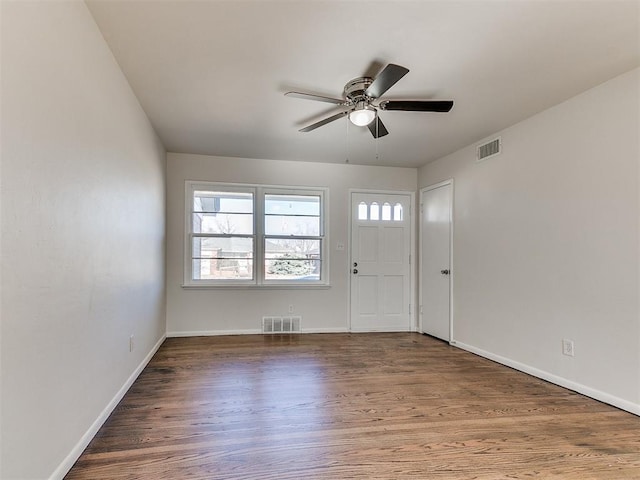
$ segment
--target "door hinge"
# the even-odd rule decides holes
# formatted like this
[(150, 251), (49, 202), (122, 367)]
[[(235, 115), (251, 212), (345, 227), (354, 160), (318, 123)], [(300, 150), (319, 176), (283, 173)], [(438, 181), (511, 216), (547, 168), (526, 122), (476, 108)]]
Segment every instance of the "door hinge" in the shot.
[(409, 313), (408, 311), (409, 315), (411, 315), (412, 311), (411, 313), (411, 304), (409, 304)]
[(423, 312), (423, 305), (420, 305), (419, 308), (419, 312), (422, 316)]
[(411, 264), (411, 255), (410, 253), (408, 257), (409, 263), (410, 266)]

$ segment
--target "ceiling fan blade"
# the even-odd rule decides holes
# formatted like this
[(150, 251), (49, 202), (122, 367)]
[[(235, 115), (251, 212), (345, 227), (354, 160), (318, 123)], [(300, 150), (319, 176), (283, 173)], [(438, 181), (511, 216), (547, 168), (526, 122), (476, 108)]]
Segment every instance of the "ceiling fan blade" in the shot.
[(322, 120), (299, 130), (301, 132), (308, 132), (316, 129), (317, 128), (339, 119), (349, 114), (350, 110), (346, 111), (343, 111)]
[(368, 124), (369, 129), (374, 138), (378, 138), (383, 136), (388, 135), (388, 131), (377, 114), (375, 120)]
[(384, 101), (380, 103), (379, 108), (383, 110), (419, 111), (420, 112), (448, 112), (452, 109), (454, 102), (450, 101), (424, 100), (417, 100), (413, 101), (407, 100), (399, 100), (397, 101), (391, 100), (389, 101)]
[(312, 94), (300, 92), (291, 91), (286, 93), (283, 95), (290, 97), (303, 99), (308, 100), (312, 100), (341, 105), (346, 103), (344, 99), (339, 99)]
[(378, 98), (382, 95), (405, 75), (410, 71), (404, 67), (394, 64), (388, 64), (380, 74), (378, 75), (367, 89), (365, 93), (372, 98)]
[(378, 73), (382, 71), (384, 66), (385, 66), (384, 62), (381, 61), (377, 59), (374, 59), (369, 65), (367, 69), (363, 72), (363, 77), (375, 78), (376, 77)]

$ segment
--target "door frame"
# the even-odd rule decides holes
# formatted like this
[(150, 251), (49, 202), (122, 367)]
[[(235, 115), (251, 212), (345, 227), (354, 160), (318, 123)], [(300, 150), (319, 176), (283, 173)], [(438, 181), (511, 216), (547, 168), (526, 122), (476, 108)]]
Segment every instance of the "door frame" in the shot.
[(449, 276), (449, 344), (455, 345), (456, 343), (453, 335), (454, 315), (454, 304), (453, 300), (454, 292), (454, 254), (453, 250), (454, 228), (454, 179), (450, 178), (441, 182), (424, 187), (419, 190), (420, 213), (419, 218), (419, 264), (418, 297), (419, 307), (418, 324), (420, 332), (424, 332), (423, 324), (423, 299), (422, 286), (424, 282), (423, 276), (422, 261), (424, 254), (422, 250), (422, 239), (424, 236), (424, 226), (422, 220), (423, 203), (422, 202), (423, 194), (431, 190), (446, 186), (450, 186), (450, 228), (449, 251), (449, 263), (451, 272)]
[(352, 188), (348, 190), (348, 238), (347, 242), (348, 248), (347, 278), (348, 292), (347, 307), (348, 331), (352, 333), (351, 312), (352, 297), (351, 286), (351, 267), (353, 262), (352, 255), (352, 223), (353, 219), (352, 198), (354, 193), (390, 195), (404, 195), (409, 196), (410, 205), (409, 220), (409, 233), (410, 241), (409, 252), (410, 256), (409, 285), (410, 311), (409, 310), (410, 332), (418, 332), (418, 317), (417, 313), (418, 309), (416, 301), (417, 256), (416, 243), (416, 213), (415, 202), (416, 195), (416, 191), (364, 189)]

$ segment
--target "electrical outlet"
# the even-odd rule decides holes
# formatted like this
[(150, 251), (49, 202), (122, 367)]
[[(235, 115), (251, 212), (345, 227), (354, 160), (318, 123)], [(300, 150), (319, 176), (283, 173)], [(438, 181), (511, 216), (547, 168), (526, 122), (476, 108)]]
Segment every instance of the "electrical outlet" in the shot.
[(288, 307), (288, 313), (290, 313), (290, 314), (294, 312), (294, 305), (292, 304), (291, 303)]
[(129, 351), (132, 352), (134, 351), (135, 344), (134, 339), (134, 335), (131, 335), (129, 339)]
[(565, 355), (573, 357), (575, 354), (574, 346), (574, 342), (572, 340), (564, 339), (562, 341), (562, 353)]

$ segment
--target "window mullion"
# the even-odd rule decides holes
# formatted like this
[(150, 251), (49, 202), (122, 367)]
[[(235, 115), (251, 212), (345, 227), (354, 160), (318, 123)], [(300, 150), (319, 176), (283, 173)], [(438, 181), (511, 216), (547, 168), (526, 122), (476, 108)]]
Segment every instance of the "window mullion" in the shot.
[(257, 186), (255, 196), (255, 205), (254, 209), (256, 213), (254, 217), (254, 231), (255, 237), (254, 244), (256, 260), (255, 261), (256, 284), (260, 285), (264, 283), (264, 258), (265, 254), (264, 237), (265, 239), (264, 230), (265, 217), (264, 214), (264, 189)]

